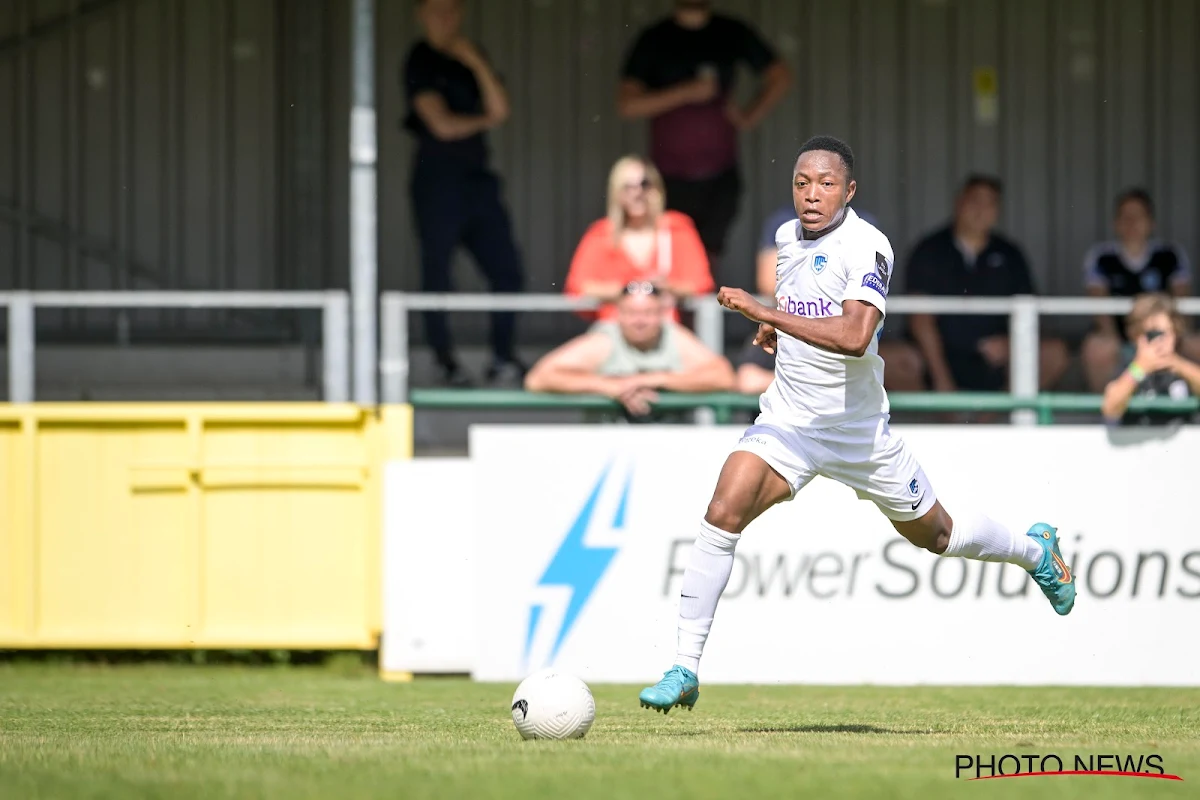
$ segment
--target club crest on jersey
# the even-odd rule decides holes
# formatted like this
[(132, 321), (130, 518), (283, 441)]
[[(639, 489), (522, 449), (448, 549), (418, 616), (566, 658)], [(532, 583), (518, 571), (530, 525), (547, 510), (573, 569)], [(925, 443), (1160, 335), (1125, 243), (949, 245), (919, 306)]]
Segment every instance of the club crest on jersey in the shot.
[(812, 268), (815, 274), (819, 274), (824, 271), (827, 265), (827, 257), (823, 254), (818, 254), (813, 257)]

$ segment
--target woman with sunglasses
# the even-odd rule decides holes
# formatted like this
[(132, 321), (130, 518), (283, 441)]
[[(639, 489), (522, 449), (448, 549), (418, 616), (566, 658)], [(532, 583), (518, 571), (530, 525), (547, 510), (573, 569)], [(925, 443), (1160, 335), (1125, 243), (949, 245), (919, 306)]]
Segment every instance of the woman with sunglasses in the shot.
[(1133, 357), (1105, 387), (1102, 404), (1102, 414), (1109, 424), (1159, 424), (1191, 416), (1185, 412), (1154, 412), (1130, 413), (1126, 411), (1134, 396), (1179, 399), (1200, 395), (1200, 367), (1177, 352), (1183, 321), (1176, 309), (1173, 297), (1164, 293), (1148, 293), (1138, 296), (1125, 322), (1127, 335), (1136, 348)]
[[(649, 282), (674, 298), (714, 292), (715, 285), (703, 244), (691, 219), (682, 213), (665, 209), (665, 191), (662, 177), (651, 163), (639, 157), (627, 156), (618, 160), (610, 172), (607, 197), (607, 215), (591, 225), (578, 245), (566, 280), (565, 294), (596, 298), (604, 302), (596, 316), (602, 320), (615, 319), (615, 302), (630, 282)], [(678, 321), (677, 310), (672, 302), (669, 306), (671, 320)]]

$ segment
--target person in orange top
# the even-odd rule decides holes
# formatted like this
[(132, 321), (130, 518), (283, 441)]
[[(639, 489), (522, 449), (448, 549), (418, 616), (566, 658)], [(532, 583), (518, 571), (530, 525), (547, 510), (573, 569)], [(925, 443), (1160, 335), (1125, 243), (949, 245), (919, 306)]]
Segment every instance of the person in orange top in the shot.
[[(675, 298), (714, 292), (715, 285), (704, 246), (691, 218), (680, 212), (665, 210), (665, 191), (662, 177), (651, 162), (636, 156), (626, 156), (617, 161), (610, 172), (607, 197), (608, 214), (589, 227), (576, 249), (566, 281), (565, 294), (592, 297), (605, 301), (595, 317), (608, 321), (616, 317), (616, 301), (629, 282), (649, 281)], [(671, 302), (669, 315), (676, 322), (679, 318), (677, 308)]]

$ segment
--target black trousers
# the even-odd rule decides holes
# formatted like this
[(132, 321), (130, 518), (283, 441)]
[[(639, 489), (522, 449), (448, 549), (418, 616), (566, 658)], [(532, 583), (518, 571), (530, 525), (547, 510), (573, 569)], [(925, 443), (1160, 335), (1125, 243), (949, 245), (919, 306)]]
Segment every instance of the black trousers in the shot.
[(742, 190), (742, 184), (739, 169), (734, 167), (713, 177), (699, 180), (689, 180), (664, 176), (667, 207), (688, 215), (696, 225), (698, 232), (715, 270), (717, 266), (716, 262), (724, 252), (728, 233), (738, 212)]
[[(414, 164), (410, 189), (420, 246), (422, 291), (436, 293), (453, 291), (452, 260), (455, 251), (460, 244), (468, 250), (494, 293), (517, 293), (524, 288), (524, 275), (509, 216), (501, 198), (501, 185), (497, 176), (485, 169), (470, 169), (418, 157)], [(446, 368), (456, 363), (446, 312), (425, 312), (424, 319), (427, 338), (440, 365)], [(491, 317), (491, 346), (496, 360), (511, 360), (514, 356), (515, 312), (494, 312)]]

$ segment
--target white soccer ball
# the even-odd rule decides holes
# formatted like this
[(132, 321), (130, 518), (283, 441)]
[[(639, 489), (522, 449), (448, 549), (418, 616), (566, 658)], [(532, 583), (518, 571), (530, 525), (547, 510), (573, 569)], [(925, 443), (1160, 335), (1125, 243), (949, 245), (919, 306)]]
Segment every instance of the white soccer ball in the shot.
[(545, 669), (530, 675), (518, 686), (512, 700), (512, 715), (515, 726), (524, 739), (566, 739), (581, 738), (588, 732), (595, 718), (595, 702), (589, 687), (579, 678), (549, 669)]

